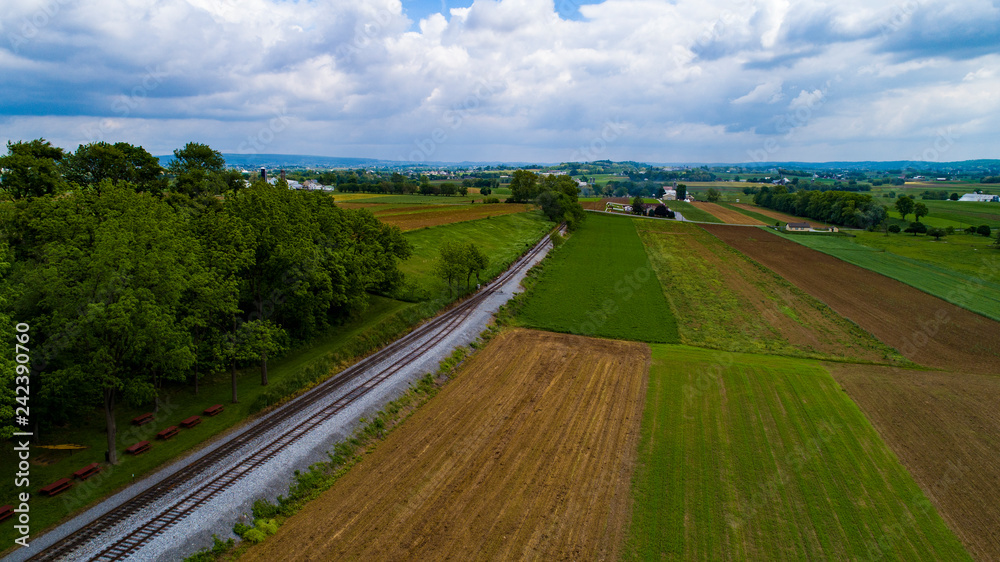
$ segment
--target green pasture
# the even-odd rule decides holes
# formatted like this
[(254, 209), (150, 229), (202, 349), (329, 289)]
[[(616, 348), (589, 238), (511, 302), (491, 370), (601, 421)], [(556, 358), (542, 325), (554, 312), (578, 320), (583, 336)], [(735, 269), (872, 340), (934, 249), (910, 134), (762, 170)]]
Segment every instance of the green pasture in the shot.
[(637, 467), (633, 480), (633, 509), (624, 558), (634, 560), (971, 560), (968, 554), (903, 466), (852, 401), (819, 363), (807, 360), (711, 351), (675, 345), (653, 345), (651, 369), (642, 424)]
[(590, 212), (584, 224), (545, 261), (537, 283), (530, 289), (516, 322), (524, 326), (547, 330), (622, 339), (657, 342), (678, 342), (678, 334), (675, 320), (633, 224), (634, 219)]
[(476, 243), (490, 258), (490, 266), (481, 277), (484, 281), (497, 275), (545, 235), (554, 225), (539, 212), (528, 212), (511, 214), (420, 229), (406, 232), (404, 236), (413, 246), (413, 255), (399, 265), (405, 276), (404, 285), (394, 297), (409, 301), (449, 298), (451, 293), (444, 280), (435, 273), (434, 268), (439, 258), (441, 243), (446, 240)]

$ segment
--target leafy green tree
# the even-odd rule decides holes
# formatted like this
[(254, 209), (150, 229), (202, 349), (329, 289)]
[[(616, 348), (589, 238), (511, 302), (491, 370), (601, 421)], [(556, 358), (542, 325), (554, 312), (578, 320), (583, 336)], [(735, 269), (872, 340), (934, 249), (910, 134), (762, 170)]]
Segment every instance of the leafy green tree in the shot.
[(713, 188), (709, 188), (706, 193), (706, 197), (707, 201), (712, 202), (716, 202), (721, 198), (721, 193), (717, 189)]
[(921, 202), (915, 202), (913, 209), (914, 214), (916, 219), (916, 222), (920, 222), (921, 218), (928, 215), (929, 211), (927, 205)]
[(896, 224), (893, 224), (888, 226), (888, 232), (892, 233), (897, 234), (901, 232), (901, 230), (900, 226)]
[(445, 240), (441, 245), (439, 251), (439, 256), (434, 269), (437, 275), (443, 279), (450, 288), (460, 279), (465, 270), (464, 261), (465, 263), (464, 249), (460, 243), (450, 240)]
[(259, 361), (262, 386), (268, 386), (267, 363), (268, 359), (286, 348), (285, 342), (286, 336), (284, 330), (270, 320), (256, 319), (241, 325), (237, 338), (239, 342), (238, 352), (241, 358)]
[(465, 247), (464, 264), (467, 280), (467, 288), (470, 287), (471, 275), (475, 273), (477, 280), (477, 285), (480, 281), (480, 274), (488, 268), (490, 261), (488, 256), (477, 246), (470, 241)]
[(686, 200), (687, 196), (687, 186), (684, 184), (678, 184), (676, 188), (676, 199), (680, 201)]
[(915, 236), (918, 234), (927, 233), (927, 227), (923, 223), (917, 222), (912, 222), (909, 227), (906, 228), (904, 232), (911, 233)]
[(189, 142), (181, 149), (175, 149), (173, 152), (175, 159), (168, 165), (168, 169), (171, 173), (179, 176), (194, 170), (201, 170), (205, 172), (223, 172), (225, 168), (225, 159), (221, 153), (204, 144)]
[(900, 214), (903, 221), (906, 221), (906, 216), (915, 210), (915, 202), (913, 198), (909, 196), (901, 196), (896, 199), (894, 206)]
[(521, 169), (514, 171), (510, 185), (511, 193), (511, 199), (515, 202), (525, 202), (533, 200), (539, 195), (538, 180), (538, 176), (533, 172)]
[(991, 229), (989, 225), (981, 225), (977, 228), (976, 232), (981, 235), (985, 237), (991, 237)]
[(168, 379), (183, 376), (193, 361), (190, 339), (176, 315), (198, 245), (174, 209), (149, 194), (135, 192), (132, 187), (105, 182), (100, 188), (59, 198), (42, 198), (19, 208), (24, 237), (22, 248), (26, 258), (46, 267), (23, 268), (19, 281), (25, 288), (18, 307), (36, 320), (40, 342), (39, 357), (47, 365), (40, 392), (52, 398), (66, 395), (60, 386), (72, 381), (73, 401), (77, 406), (96, 398), (105, 411), (109, 462), (117, 463), (115, 409), (120, 399), (136, 405), (154, 400), (157, 392), (153, 374)]
[(642, 196), (635, 196), (631, 201), (632, 214), (640, 215), (644, 214), (644, 204)]
[(112, 144), (103, 141), (79, 146), (75, 152), (67, 155), (61, 163), (65, 179), (83, 186), (99, 187), (104, 180), (115, 182), (129, 182), (139, 191), (147, 191), (158, 195), (162, 193), (166, 186), (166, 180), (162, 175), (164, 170), (160, 165), (159, 160), (142, 148), (123, 142)]
[[(25, 376), (25, 373), (15, 373), (16, 365), (9, 353), (2, 353), (0, 357), (0, 440), (8, 440), (17, 429), (14, 425), (16, 400), (15, 389), (15, 376)], [(6, 312), (8, 308), (12, 289), (9, 284), (7, 276), (13, 257), (8, 245), (4, 240), (0, 239), (0, 341), (7, 342), (14, 342), (16, 333), (14, 320)], [(33, 345), (30, 339), (26, 344), (30, 349)]]
[(12, 199), (39, 197), (65, 190), (65, 182), (62, 177), (59, 165), (65, 155), (63, 149), (53, 146), (43, 138), (26, 142), (7, 143), (8, 154), (0, 158), (0, 184)]
[(950, 201), (951, 200), (954, 201), (958, 201), (960, 198), (959, 194), (954, 192), (949, 196)]
[(420, 182), (419, 193), (422, 195), (431, 195), (436, 193), (434, 187), (430, 184), (429, 179), (426, 175), (420, 175)]
[(927, 230), (927, 235), (934, 237), (937, 242), (940, 238), (946, 236), (947, 234), (945, 230), (941, 228), (936, 227), (932, 227)]

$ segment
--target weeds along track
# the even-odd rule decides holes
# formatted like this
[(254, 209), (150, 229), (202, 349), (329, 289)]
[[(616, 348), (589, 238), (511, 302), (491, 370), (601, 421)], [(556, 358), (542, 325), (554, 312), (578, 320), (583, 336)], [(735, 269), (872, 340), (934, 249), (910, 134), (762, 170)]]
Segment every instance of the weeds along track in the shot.
[[(477, 293), (382, 349), (325, 381), (313, 389), (258, 420), (239, 434), (234, 435), (212, 451), (197, 459), (34, 556), (30, 560), (79, 559), (74, 552), (142, 512), (182, 486), (194, 489), (121, 538), (105, 547), (91, 560), (121, 560), (132, 556), (146, 544), (169, 529), (253, 471), (266, 463), (310, 431), (328, 420), (446, 339), (490, 296), (512, 279), (548, 245), (550, 239), (547, 235), (502, 274)], [(284, 423), (319, 404), (351, 382), (359, 383), (351, 390), (252, 451), (236, 465), (216, 474), (211, 473), (225, 460)], [(372, 374), (375, 367), (400, 353), (404, 355)]]

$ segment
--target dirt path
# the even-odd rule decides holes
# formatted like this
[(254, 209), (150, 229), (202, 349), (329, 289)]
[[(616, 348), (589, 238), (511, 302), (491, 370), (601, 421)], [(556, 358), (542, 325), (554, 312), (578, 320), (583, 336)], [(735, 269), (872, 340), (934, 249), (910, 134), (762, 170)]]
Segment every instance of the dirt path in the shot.
[(1000, 333), (1000, 324), (884, 276), (856, 266), (754, 227), (702, 225), (706, 230), (825, 303), (841, 315), (853, 321), (913, 361), (924, 365), (946, 369), (995, 374), (1000, 373), (1000, 340), (993, 335)]
[(727, 224), (760, 225), (765, 224), (761, 221), (736, 211), (726, 208), (714, 203), (706, 202), (694, 202), (692, 205), (713, 215)]
[(468, 363), (456, 379), (335, 485), (288, 522), (271, 538), (248, 554), (250, 560), (339, 560), (618, 559), (631, 508), (631, 485), (650, 354), (646, 345), (515, 329), (500, 336)]
[(1000, 376), (917, 371), (865, 365), (827, 364), (829, 371), (865, 413), (882, 437), (913, 476), (942, 516), (973, 556), (980, 560), (1000, 560), (1000, 477), (1000, 409)]

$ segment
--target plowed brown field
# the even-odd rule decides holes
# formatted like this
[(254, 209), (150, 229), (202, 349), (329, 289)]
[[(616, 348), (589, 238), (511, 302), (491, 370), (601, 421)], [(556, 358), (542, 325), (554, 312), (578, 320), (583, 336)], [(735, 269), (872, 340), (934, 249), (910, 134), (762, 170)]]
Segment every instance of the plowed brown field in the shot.
[(706, 202), (692, 202), (695, 207), (705, 211), (713, 215), (727, 224), (760, 225), (765, 224), (761, 221), (738, 212), (721, 206), (714, 203)]
[(778, 221), (785, 222), (808, 222), (814, 228), (820, 228), (830, 226), (823, 222), (794, 216), (764, 208), (752, 205), (737, 203), (732, 205), (744, 209), (766, 216), (771, 217)]
[(481, 219), (491, 216), (497, 216), (528, 211), (531, 205), (523, 204), (498, 204), (440, 205), (388, 206), (377, 203), (348, 203), (337, 204), (345, 208), (367, 208), (384, 223), (396, 225), (404, 231), (445, 224)]
[(418, 411), (329, 490), (288, 521), (276, 535), (248, 553), (250, 560), (519, 560), (618, 559), (631, 508), (631, 479), (636, 455), (650, 353), (644, 344), (523, 330), (505, 332), (469, 361), (457, 379)]
[(993, 337), (1000, 332), (1000, 324), (899, 282), (795, 243), (761, 229), (752, 227), (701, 225), (705, 229), (751, 258), (769, 268), (806, 292), (814, 296), (843, 316), (853, 321), (915, 362), (932, 367), (982, 373), (1000, 373), (1000, 338)]
[(863, 365), (831, 364), (826, 366), (852, 399), (858, 404), (886, 442), (913, 476), (942, 516), (974, 557), (980, 560), (1000, 560), (1000, 457), (997, 453), (1000, 447), (1000, 378), (995, 376), (906, 370), (894, 368)]

